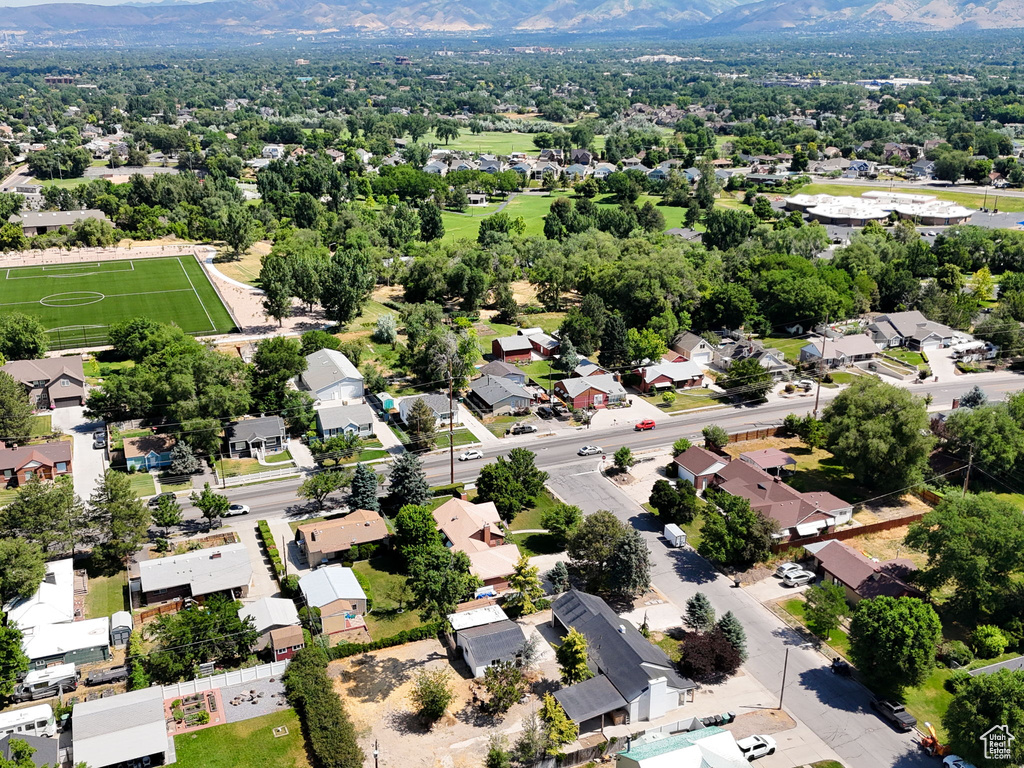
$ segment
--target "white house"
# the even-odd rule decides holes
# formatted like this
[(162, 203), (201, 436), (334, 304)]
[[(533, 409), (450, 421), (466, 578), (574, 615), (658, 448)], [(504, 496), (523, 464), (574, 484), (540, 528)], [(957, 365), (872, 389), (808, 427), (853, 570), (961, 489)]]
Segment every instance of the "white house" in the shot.
[(336, 400), (341, 401), (352, 401), (361, 400), (364, 395), (364, 377), (345, 355), (335, 350), (322, 349), (306, 356), (306, 369), (301, 375), (301, 381), (317, 400), (324, 401)]

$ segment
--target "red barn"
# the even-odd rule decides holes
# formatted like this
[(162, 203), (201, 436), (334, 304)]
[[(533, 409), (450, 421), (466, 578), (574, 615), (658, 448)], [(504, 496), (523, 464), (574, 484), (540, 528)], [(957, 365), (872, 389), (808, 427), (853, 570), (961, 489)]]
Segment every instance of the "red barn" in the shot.
[(492, 340), (492, 354), (494, 359), (511, 363), (531, 361), (534, 348), (528, 336), (518, 336), (503, 337)]

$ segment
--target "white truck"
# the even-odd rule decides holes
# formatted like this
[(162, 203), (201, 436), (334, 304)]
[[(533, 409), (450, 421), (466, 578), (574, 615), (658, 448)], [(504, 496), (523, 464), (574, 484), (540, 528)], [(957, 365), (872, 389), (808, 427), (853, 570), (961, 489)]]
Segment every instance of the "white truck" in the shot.
[(663, 535), (670, 546), (677, 548), (686, 545), (686, 533), (677, 525), (673, 523), (669, 523), (664, 528)]

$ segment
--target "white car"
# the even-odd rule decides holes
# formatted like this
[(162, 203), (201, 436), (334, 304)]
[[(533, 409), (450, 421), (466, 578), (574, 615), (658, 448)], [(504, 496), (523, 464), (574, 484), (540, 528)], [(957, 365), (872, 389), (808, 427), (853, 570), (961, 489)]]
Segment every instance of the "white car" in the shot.
[(736, 741), (737, 745), (748, 761), (760, 758), (764, 756), (774, 754), (777, 747), (775, 740), (771, 736), (765, 735), (755, 735)]
[(602, 454), (603, 452), (601, 448), (597, 446), (593, 445), (587, 445), (578, 450), (578, 455), (583, 456), (588, 456)]
[(777, 566), (775, 573), (775, 575), (781, 578), (785, 577), (789, 573), (803, 569), (798, 564), (791, 562), (786, 562)]
[(465, 451), (458, 456), (458, 461), (465, 461), (479, 459), (483, 459), (483, 453), (477, 449), (470, 449)]
[(815, 573), (803, 569), (793, 570), (784, 575), (782, 579), (783, 583), (788, 586), (803, 586), (813, 581), (816, 577)]
[(250, 513), (250, 507), (242, 504), (231, 504), (221, 517), (230, 517), (246, 515)]
[(976, 768), (973, 764), (969, 763), (964, 759), (956, 755), (947, 755), (943, 761), (943, 768)]

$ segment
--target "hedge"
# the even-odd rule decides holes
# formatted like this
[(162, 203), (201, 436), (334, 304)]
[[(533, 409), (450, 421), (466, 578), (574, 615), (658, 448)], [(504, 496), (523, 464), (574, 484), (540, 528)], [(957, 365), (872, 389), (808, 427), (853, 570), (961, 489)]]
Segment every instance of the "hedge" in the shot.
[(126, 662), (129, 672), (127, 687), (129, 691), (144, 689), (150, 686), (150, 678), (142, 662), (146, 658), (145, 654), (141, 629), (135, 629), (130, 634), (126, 651)]
[(260, 536), (268, 555), (274, 570), (275, 577), (279, 584), (284, 588), (287, 575), (284, 563), (282, 559), (280, 551), (266, 520), (259, 520), (257, 526)]
[(431, 492), (432, 496), (437, 497), (446, 496), (448, 495), (461, 497), (465, 489), (465, 482), (459, 482), (457, 483), (432, 487)]
[(434, 622), (409, 630), (404, 630), (390, 637), (381, 639), (368, 643), (349, 643), (336, 646), (327, 650), (329, 657), (333, 660), (345, 658), (363, 653), (392, 647), (437, 636), (441, 629), (441, 622)]

